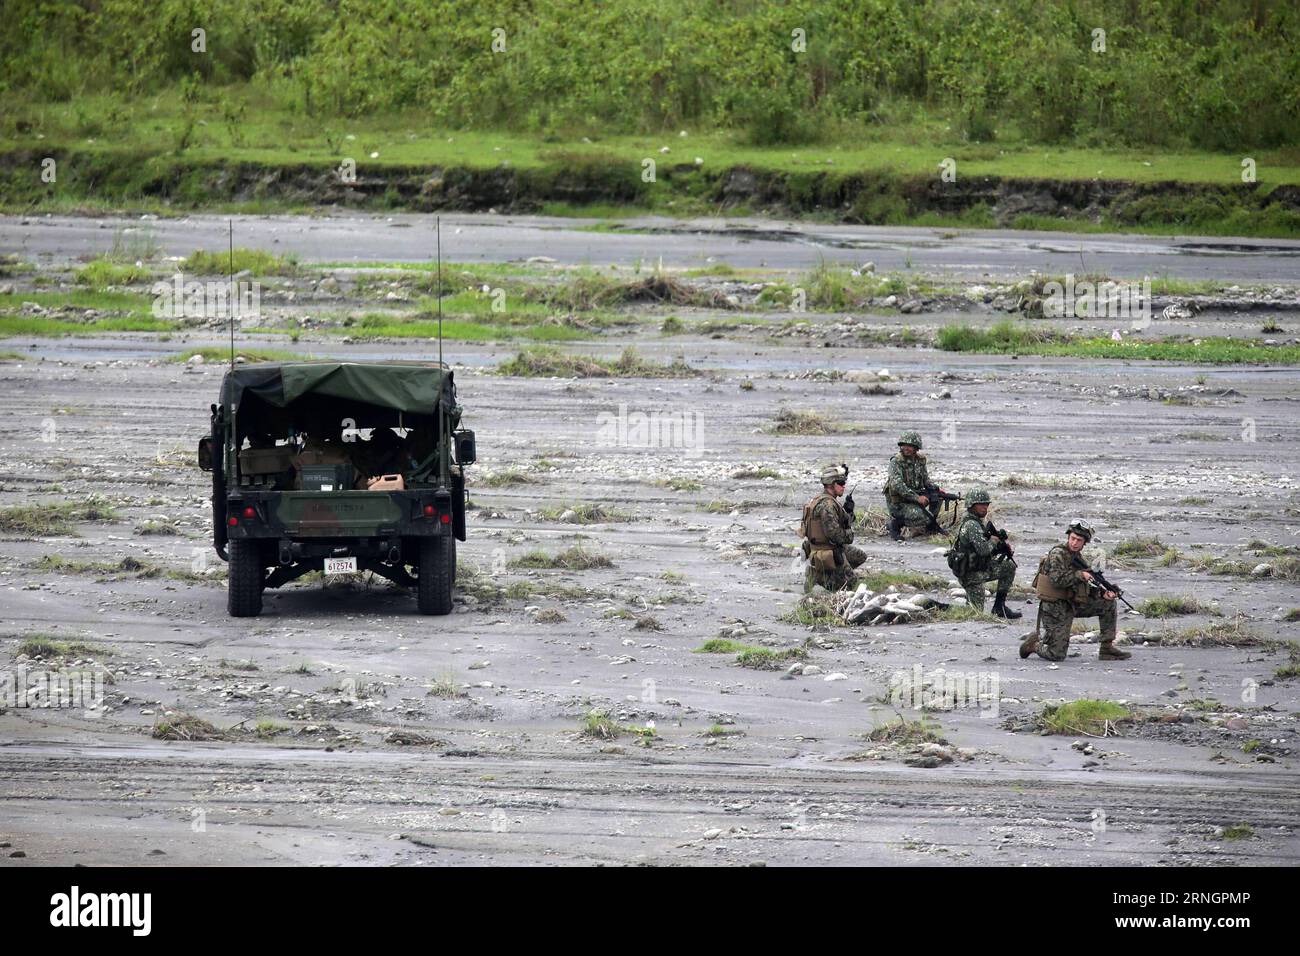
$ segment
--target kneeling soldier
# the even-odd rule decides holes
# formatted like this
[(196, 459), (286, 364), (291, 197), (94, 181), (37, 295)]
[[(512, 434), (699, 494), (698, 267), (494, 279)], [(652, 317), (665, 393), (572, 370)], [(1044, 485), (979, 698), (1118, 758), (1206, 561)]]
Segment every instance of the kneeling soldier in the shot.
[(985, 582), (997, 580), (997, 589), (992, 610), (993, 615), (1007, 619), (1022, 618), (1022, 613), (1006, 608), (1005, 601), (1013, 582), (1016, 569), (1012, 548), (1006, 540), (1004, 531), (998, 532), (986, 519), (991, 499), (986, 489), (976, 489), (966, 495), (967, 511), (958, 529), (954, 545), (948, 553), (948, 563), (966, 593), (970, 606), (983, 612), (986, 597)]
[[(1093, 530), (1080, 520), (1069, 525), (1066, 543), (1054, 546), (1042, 560), (1034, 580), (1034, 586), (1040, 598), (1039, 617), (1035, 630), (1020, 646), (1021, 659), (1035, 652), (1044, 660), (1063, 661), (1067, 655), (1073, 621), (1077, 617), (1098, 617), (1100, 626), (1099, 660), (1127, 660), (1132, 655), (1113, 646), (1117, 631), (1116, 593), (1108, 590), (1094, 596), (1089, 590), (1093, 575), (1079, 554), (1093, 536)], [(1045, 632), (1040, 641), (1039, 624)]]
[(900, 435), (898, 442), (899, 453), (890, 459), (887, 478), (883, 491), (890, 517), (888, 530), (893, 541), (901, 540), (902, 530), (906, 527), (917, 533), (942, 533), (936, 519), (943, 501), (931, 497), (934, 492), (944, 493), (933, 485), (928, 474), (926, 457), (922, 451), (922, 439), (918, 432), (909, 429)]
[(844, 493), (847, 468), (835, 464), (824, 469), (820, 476), (824, 490), (805, 505), (800, 526), (803, 553), (811, 563), (805, 577), (805, 592), (819, 584), (832, 592), (857, 582), (854, 570), (866, 560), (865, 552), (851, 544), (854, 538), (852, 510), (848, 510), (836, 500)]

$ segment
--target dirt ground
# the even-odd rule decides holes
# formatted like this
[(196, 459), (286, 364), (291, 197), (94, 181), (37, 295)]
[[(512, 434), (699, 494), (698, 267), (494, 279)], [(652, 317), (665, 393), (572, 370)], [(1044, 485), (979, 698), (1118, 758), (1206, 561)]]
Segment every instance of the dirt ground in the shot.
[[(20, 343), (36, 360), (0, 363), (0, 507), (101, 496), (117, 517), (75, 523), (75, 534), (0, 535), (0, 670), (44, 666), (18, 654), (35, 634), (75, 645), (63, 665), (106, 667), (104, 706), (93, 711), (12, 706), (0, 713), (0, 857), (6, 864), (765, 864), (1294, 865), (1300, 858), (1299, 681), (1276, 673), (1293, 658), (1300, 583), (1277, 570), (1297, 541), (1300, 369), (985, 356), (877, 346), (825, 349), (832, 336), (661, 336), (642, 330), (575, 350), (611, 356), (630, 342), (659, 362), (681, 355), (705, 374), (669, 379), (534, 379), (492, 373), (516, 346), (453, 344), (446, 349), (479, 450), (455, 613), (444, 618), (418, 616), (413, 597), (375, 579), (306, 580), (268, 594), (264, 614), (250, 621), (226, 617), (223, 564), (211, 553), (209, 483), (193, 461), (224, 368), (163, 360), (220, 335), (162, 341), (144, 334)], [(792, 614), (803, 592), (793, 530), (821, 462), (847, 461), (859, 506), (878, 506), (887, 460), (903, 427), (924, 434), (933, 474), (948, 489), (990, 488), (995, 522), (1010, 529), (1021, 567), (1011, 605), (1026, 612), (1021, 622), (933, 620), (885, 627), (803, 625)], [(1016, 654), (1036, 610), (1024, 592), (1037, 562), (1075, 516), (1094, 522), (1098, 548), (1154, 537), (1180, 557), (1107, 556), (1130, 600), (1190, 594), (1206, 612), (1162, 619), (1120, 613), (1129, 662), (1098, 662), (1094, 619), (1059, 666)], [(924, 713), (890, 700), (891, 680), (916, 672), (977, 675), (994, 693), (982, 702)], [(1046, 704), (1083, 699), (1115, 700), (1138, 715), (1096, 736), (1040, 734), (1037, 719)], [(948, 577), (940, 542), (860, 532), (871, 570)], [(682, 415), (699, 426), (690, 447), (636, 447), (601, 430), (619, 412)], [(777, 651), (804, 648), (811, 673), (753, 669), (700, 647), (718, 636)], [(513, 558), (576, 546), (608, 557), (613, 565), (576, 571), (516, 567)], [(817, 410), (852, 429), (815, 437), (770, 432), (779, 409)], [(928, 723), (944, 742), (907, 744), (866, 738), (899, 717)], [(221, 730), (218, 740), (158, 740), (153, 729), (191, 714)], [(436, 345), (348, 344), (353, 358), (435, 357)], [(614, 519), (576, 525), (554, 515), (571, 504), (599, 504)], [(593, 709), (619, 725), (609, 738), (582, 732)]]

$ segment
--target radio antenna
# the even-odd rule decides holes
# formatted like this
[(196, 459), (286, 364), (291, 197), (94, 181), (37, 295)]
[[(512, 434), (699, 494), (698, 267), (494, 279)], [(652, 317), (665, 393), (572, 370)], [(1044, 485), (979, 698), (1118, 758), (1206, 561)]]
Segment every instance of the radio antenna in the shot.
[(437, 303), (439, 358), (439, 365), (443, 365), (442, 300), (443, 289), (442, 282), (440, 227), (440, 216), (435, 216), (437, 259)]
[(230, 365), (233, 372), (235, 364), (235, 309), (237, 300), (235, 295), (234, 278), (233, 219), (229, 219), (228, 224), (228, 272), (229, 286), (227, 307), (230, 314)]

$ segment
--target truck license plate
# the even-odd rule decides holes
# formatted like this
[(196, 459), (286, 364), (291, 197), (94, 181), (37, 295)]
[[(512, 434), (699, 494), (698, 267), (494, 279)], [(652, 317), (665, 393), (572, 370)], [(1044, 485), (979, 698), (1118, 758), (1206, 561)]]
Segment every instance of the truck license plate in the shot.
[(344, 557), (342, 558), (327, 558), (324, 562), (324, 574), (331, 575), (357, 572), (357, 557)]

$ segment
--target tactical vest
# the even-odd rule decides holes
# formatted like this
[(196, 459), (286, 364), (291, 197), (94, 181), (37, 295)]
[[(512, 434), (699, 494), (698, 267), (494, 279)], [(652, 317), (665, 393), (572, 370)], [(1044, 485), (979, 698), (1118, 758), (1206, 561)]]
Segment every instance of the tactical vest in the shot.
[(1062, 589), (1054, 584), (1046, 572), (1046, 566), (1048, 559), (1054, 551), (1060, 550), (1065, 551), (1069, 557), (1068, 547), (1062, 545), (1057, 545), (1048, 552), (1041, 561), (1032, 583), (1040, 600), (1049, 601), (1070, 601), (1076, 603), (1081, 603), (1087, 599), (1087, 582), (1079, 582), (1071, 589)]
[(966, 521), (976, 521), (983, 529), (983, 521), (973, 514), (968, 513), (958, 527), (955, 537), (957, 543), (944, 554), (950, 569), (959, 579), (969, 574), (987, 569), (990, 562), (990, 558), (961, 547), (962, 538), (961, 534)]
[(813, 548), (827, 548), (831, 546), (820, 518), (815, 513), (816, 506), (824, 499), (835, 500), (829, 493), (822, 492), (812, 498), (804, 507), (800, 527), (800, 537), (807, 539)]
[(834, 547), (828, 539), (821, 518), (815, 514), (816, 506), (824, 499), (835, 500), (832, 495), (822, 492), (811, 499), (804, 507), (800, 525), (800, 535), (803, 540), (802, 549), (805, 557), (809, 559), (818, 571), (834, 571), (837, 565)]

